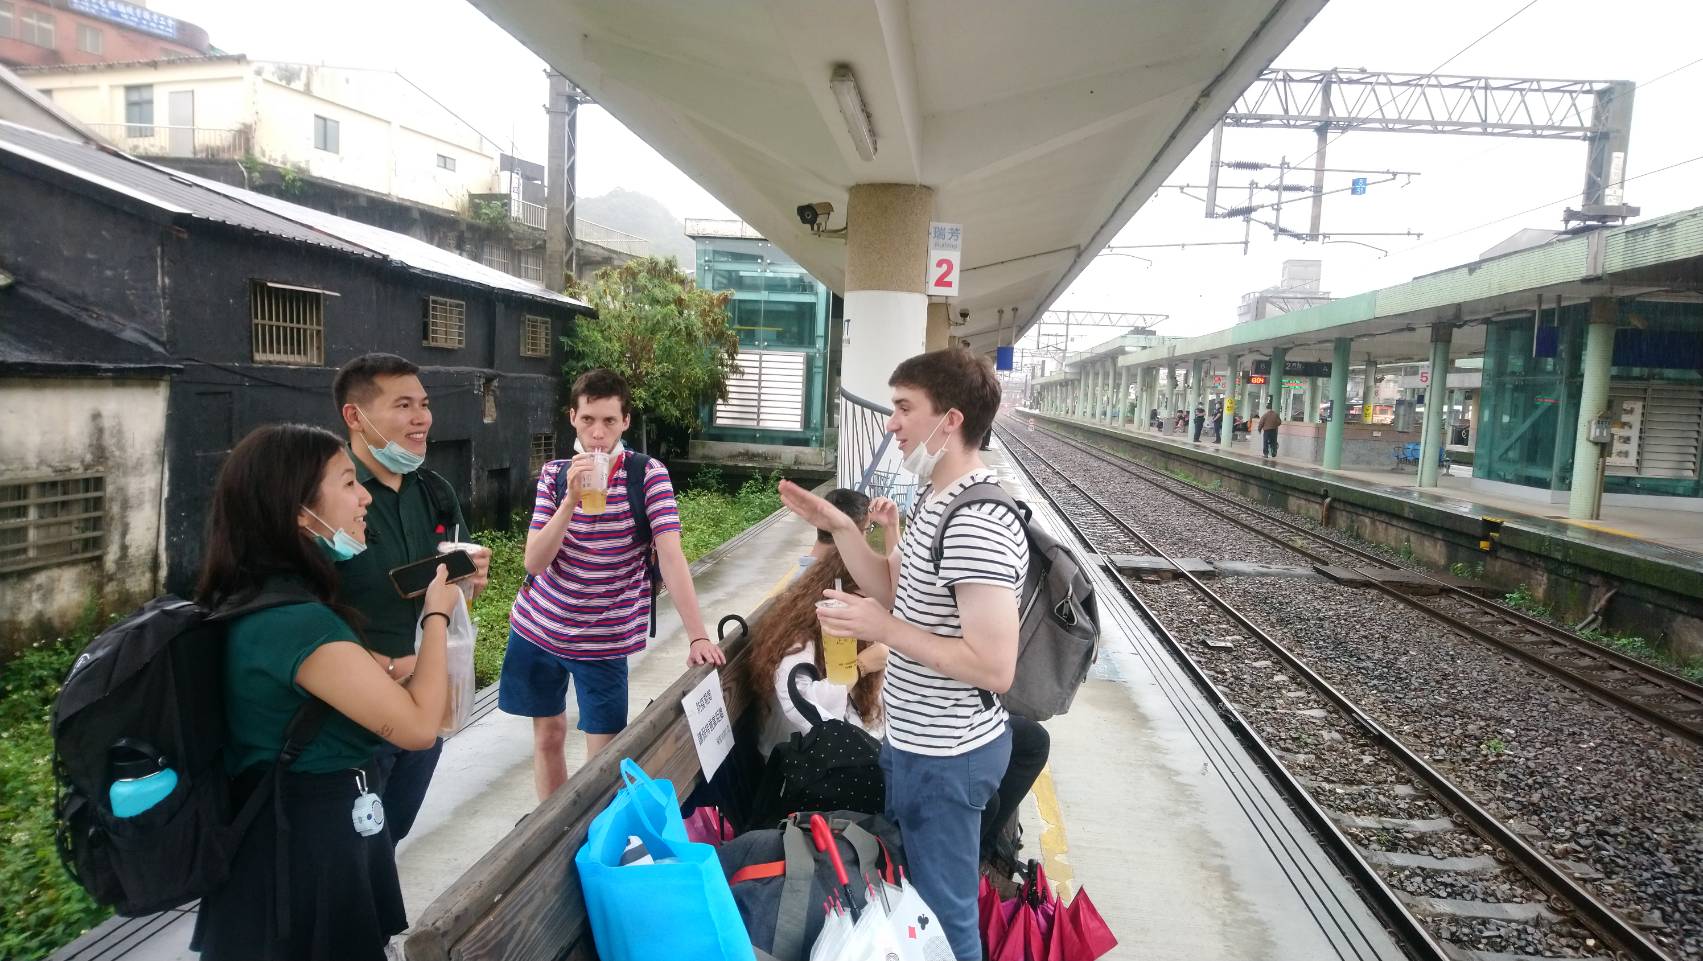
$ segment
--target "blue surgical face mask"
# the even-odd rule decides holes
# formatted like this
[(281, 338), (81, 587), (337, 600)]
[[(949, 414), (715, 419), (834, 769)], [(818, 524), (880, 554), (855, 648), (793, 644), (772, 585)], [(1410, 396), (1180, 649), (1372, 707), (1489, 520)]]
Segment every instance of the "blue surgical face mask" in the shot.
[(382, 439), (386, 440), (386, 445), (380, 449), (369, 444), (369, 450), (377, 461), (388, 470), (398, 474), (409, 474), (421, 467), (424, 462), (424, 457), (411, 451), (388, 439), (378, 432), (368, 417), (357, 406), (357, 411), (370, 429)]
[[(312, 535), (335, 563), (348, 561), (366, 550), (366, 545), (354, 538), (342, 529), (338, 527), (330, 538), (316, 532)], [(330, 530), (330, 525), (322, 518), (304, 505), (303, 510)]]

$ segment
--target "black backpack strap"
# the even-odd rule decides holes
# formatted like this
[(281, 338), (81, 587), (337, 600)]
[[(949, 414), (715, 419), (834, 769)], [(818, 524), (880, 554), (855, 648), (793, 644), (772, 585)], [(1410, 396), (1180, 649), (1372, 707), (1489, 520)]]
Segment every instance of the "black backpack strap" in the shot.
[(649, 608), (648, 637), (656, 637), (657, 621), (657, 594), (661, 580), (660, 569), (654, 547), (646, 500), (645, 483), (651, 458), (641, 452), (626, 450), (625, 455), (626, 488), (629, 511), (634, 524), (634, 543), (644, 545), (646, 574), (651, 590)]
[(274, 807), (277, 839), (275, 854), (275, 881), (276, 909), (280, 931), (289, 931), (291, 907), (289, 896), (290, 870), (288, 852), (289, 821), (282, 797), (283, 780), (288, 770), (315, 739), (332, 712), (330, 705), (317, 698), (312, 698), (299, 707), (286, 726), (284, 743), (274, 763), (247, 799), (231, 826), (230, 849), (235, 850), (261, 812), (270, 804)]
[(821, 724), (823, 720), (819, 710), (803, 696), (798, 686), (801, 679), (819, 680), (820, 676), (812, 663), (802, 663), (793, 667), (788, 676), (786, 684), (787, 693), (794, 707), (809, 724), (812, 729)]
[[(440, 533), (448, 534), (456, 521), (455, 517), (458, 500), (453, 488), (444, 477), (428, 468), (422, 467), (417, 470), (429, 506), (441, 529)], [(434, 484), (439, 486), (439, 491), (434, 493), (433, 488)]]

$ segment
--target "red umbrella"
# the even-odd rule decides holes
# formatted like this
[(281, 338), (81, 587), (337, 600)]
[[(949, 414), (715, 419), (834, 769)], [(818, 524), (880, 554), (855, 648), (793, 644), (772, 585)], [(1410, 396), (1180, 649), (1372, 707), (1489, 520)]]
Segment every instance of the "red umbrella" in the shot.
[(978, 908), (978, 926), (985, 943), (988, 938), (989, 927), (993, 917), (1000, 907), (1000, 900), (987, 875), (981, 875), (977, 898)]
[(1071, 903), (1060, 912), (1057, 927), (1064, 929), (1063, 936), (1064, 954), (1051, 957), (1050, 961), (1094, 961), (1111, 951), (1118, 944), (1117, 940), (1083, 888), (1078, 891)]

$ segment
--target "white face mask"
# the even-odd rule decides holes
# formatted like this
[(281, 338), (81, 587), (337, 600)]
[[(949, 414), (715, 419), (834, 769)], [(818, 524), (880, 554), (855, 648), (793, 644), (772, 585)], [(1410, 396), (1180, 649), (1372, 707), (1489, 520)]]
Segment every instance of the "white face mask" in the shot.
[(928, 449), (928, 444), (944, 421), (944, 414), (925, 439), (903, 458), (900, 467), (923, 480), (929, 479), (933, 471), (945, 454), (947, 446), (944, 442), (940, 451), (931, 453)]

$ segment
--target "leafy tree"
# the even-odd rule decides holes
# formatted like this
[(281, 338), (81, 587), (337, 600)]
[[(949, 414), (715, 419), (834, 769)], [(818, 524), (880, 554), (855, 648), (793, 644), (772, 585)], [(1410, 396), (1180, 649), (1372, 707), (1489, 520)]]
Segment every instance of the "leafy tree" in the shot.
[(620, 373), (630, 385), (635, 411), (635, 448), (649, 450), (647, 440), (654, 428), (671, 427), (688, 431), (700, 427), (699, 404), (706, 397), (726, 399), (728, 376), (737, 373), (738, 334), (728, 324), (726, 305), (732, 293), (701, 290), (670, 258), (640, 258), (598, 271), (587, 283), (570, 279), (567, 292), (598, 310), (597, 319), (579, 318), (565, 343), (569, 360), (563, 372), (571, 380), (585, 370), (601, 366)]

